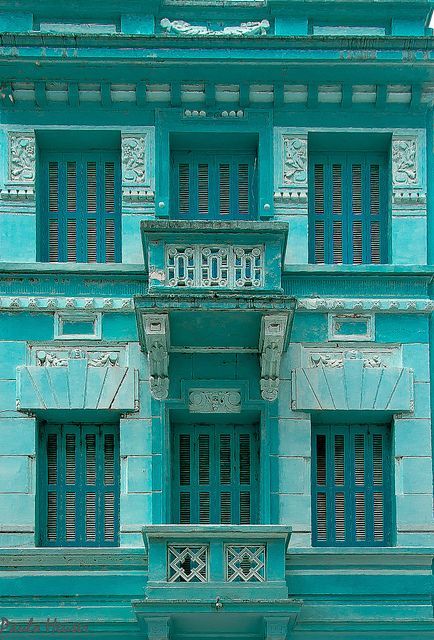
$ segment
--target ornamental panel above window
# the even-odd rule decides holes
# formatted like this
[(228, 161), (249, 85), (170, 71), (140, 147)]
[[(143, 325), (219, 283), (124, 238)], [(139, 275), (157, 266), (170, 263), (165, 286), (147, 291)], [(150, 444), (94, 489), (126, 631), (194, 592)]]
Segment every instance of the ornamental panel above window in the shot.
[(41, 175), (40, 225), (40, 253), (42, 261), (57, 262), (120, 262), (121, 258), (120, 238), (121, 234), (121, 184), (120, 163), (118, 155), (114, 153), (102, 152), (74, 153), (45, 153), (42, 160)]
[(171, 186), (171, 217), (177, 219), (223, 220), (250, 220), (256, 218), (256, 159), (253, 154), (245, 153), (222, 153), (177, 151), (172, 153)]
[(387, 167), (384, 156), (380, 154), (361, 153), (357, 154), (342, 153), (318, 154), (311, 154), (309, 171), (310, 253), (310, 262), (322, 264), (359, 264), (387, 262)]

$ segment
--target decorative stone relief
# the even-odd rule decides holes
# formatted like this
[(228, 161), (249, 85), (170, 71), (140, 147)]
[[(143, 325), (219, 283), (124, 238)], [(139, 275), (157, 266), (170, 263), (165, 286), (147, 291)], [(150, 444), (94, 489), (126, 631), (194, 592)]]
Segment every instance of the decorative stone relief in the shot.
[(270, 315), (268, 316), (263, 316), (261, 329), (260, 342), (259, 346), (261, 371), (260, 382), (261, 395), (264, 400), (273, 401), (277, 398), (280, 380), (280, 371), (281, 359), (285, 343), (285, 338), (288, 320), (287, 316), (279, 315)]
[(169, 34), (185, 36), (239, 36), (266, 35), (271, 25), (268, 20), (246, 22), (236, 26), (227, 26), (220, 30), (215, 30), (211, 29), (207, 26), (191, 24), (183, 20), (174, 20), (172, 21), (167, 18), (163, 18), (160, 23), (161, 27)]
[(122, 135), (122, 177), (123, 183), (131, 184), (135, 185), (143, 183), (145, 178), (145, 136)]
[(422, 173), (422, 169), (420, 165), (420, 157), (418, 135), (401, 135), (397, 133), (393, 135), (392, 142), (392, 183), (393, 189), (392, 193), (393, 203), (398, 206), (403, 205), (422, 205), (426, 203), (426, 191), (423, 186)]
[(402, 139), (394, 139), (392, 143), (392, 174), (394, 186), (411, 187), (418, 184), (418, 171), (417, 162), (418, 147), (416, 138), (404, 138)]
[(296, 185), (300, 184), (305, 186), (307, 181), (307, 139), (303, 138), (287, 136), (283, 136), (283, 185)]
[(241, 413), (241, 391), (232, 389), (191, 389), (188, 396), (189, 404), (189, 411), (193, 413)]
[(363, 366), (367, 368), (380, 368), (388, 366), (383, 361), (379, 355), (372, 355), (366, 358), (362, 352), (355, 350), (351, 350), (344, 353), (341, 357), (337, 357), (332, 353), (327, 353), (323, 354), (319, 353), (315, 353), (310, 355), (312, 366), (315, 367), (342, 368), (344, 364), (345, 360), (358, 359), (363, 360)]
[(140, 203), (146, 202), (153, 203), (156, 195), (151, 187), (150, 177), (147, 173), (147, 168), (150, 158), (146, 156), (151, 153), (149, 134), (148, 132), (132, 133), (123, 132), (121, 145), (122, 155), (122, 196), (124, 201)]
[(167, 314), (145, 314), (143, 318), (143, 327), (145, 340), (145, 344), (148, 355), (149, 364), (150, 386), (151, 393), (154, 398), (160, 400), (166, 399), (168, 395), (169, 385), (168, 366), (169, 368), (169, 322)]
[(36, 354), (37, 365), (40, 366), (52, 367), (67, 366), (69, 359), (87, 358), (87, 364), (91, 367), (110, 367), (119, 366), (119, 353), (113, 352), (87, 352), (79, 348), (70, 350), (67, 358), (63, 357), (59, 357), (59, 354), (42, 350), (38, 351)]
[(308, 195), (308, 159), (307, 134), (296, 134), (282, 133), (282, 129), (277, 129), (278, 133), (278, 146), (281, 150), (277, 156), (276, 174), (278, 182), (274, 195), (274, 199), (275, 203), (283, 207), (297, 205), (306, 206)]
[(35, 162), (36, 158), (35, 141), (34, 133), (21, 133), (9, 132), (9, 181), (14, 183), (27, 184), (33, 184), (35, 179)]
[(0, 192), (0, 197), (5, 200), (26, 201), (33, 201), (35, 193), (36, 157), (36, 151), (34, 130), (25, 132), (8, 132), (8, 159), (7, 182)]

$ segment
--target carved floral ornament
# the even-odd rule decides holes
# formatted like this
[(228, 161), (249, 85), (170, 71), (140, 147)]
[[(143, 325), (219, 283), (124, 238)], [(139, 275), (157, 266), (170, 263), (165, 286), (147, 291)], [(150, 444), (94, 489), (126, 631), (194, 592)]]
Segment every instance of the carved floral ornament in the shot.
[(167, 34), (186, 36), (215, 36), (219, 37), (232, 36), (260, 36), (265, 35), (270, 27), (270, 24), (268, 20), (245, 22), (235, 26), (227, 26), (220, 30), (214, 30), (204, 25), (194, 25), (182, 20), (174, 20), (172, 21), (167, 18), (162, 18), (160, 24)]
[(145, 142), (146, 144), (145, 136), (129, 136), (124, 135), (122, 138), (122, 171), (123, 183), (131, 185), (139, 185), (144, 183), (146, 175), (145, 158)]
[(288, 136), (283, 136), (283, 181), (284, 185), (300, 185), (307, 183), (307, 139), (303, 138)]
[(35, 146), (35, 139), (33, 133), (17, 133), (11, 132), (9, 135), (9, 181), (16, 183), (21, 183), (26, 184), (33, 183), (35, 179), (35, 161), (36, 157)]
[(373, 355), (367, 356), (361, 352), (356, 350), (350, 350), (341, 355), (338, 356), (332, 353), (315, 353), (310, 355), (310, 359), (313, 367), (342, 368), (347, 360), (363, 360), (363, 366), (366, 368), (384, 368), (387, 366), (383, 361), (379, 355)]
[(416, 138), (403, 138), (401, 139), (394, 139), (392, 143), (392, 163), (393, 185), (399, 187), (412, 187), (418, 184), (418, 172), (417, 168), (418, 154), (417, 142)]
[(80, 359), (87, 359), (87, 363), (89, 367), (110, 367), (119, 366), (119, 354), (115, 352), (89, 353), (79, 348), (76, 348), (69, 351), (67, 357), (63, 357), (61, 354), (53, 352), (48, 352), (44, 350), (39, 350), (36, 354), (36, 363), (38, 366), (53, 367), (62, 367), (68, 365), (69, 360)]
[(241, 391), (233, 389), (191, 389), (189, 392), (189, 411), (193, 413), (239, 413), (241, 410)]

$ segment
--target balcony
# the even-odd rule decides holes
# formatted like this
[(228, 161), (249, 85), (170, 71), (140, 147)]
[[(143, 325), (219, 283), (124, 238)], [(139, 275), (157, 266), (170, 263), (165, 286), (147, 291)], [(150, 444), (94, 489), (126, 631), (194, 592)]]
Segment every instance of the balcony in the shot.
[(141, 228), (145, 262), (148, 269), (150, 290), (209, 289), (244, 291), (281, 292), (281, 277), (283, 253), (285, 249), (288, 229), (287, 225), (282, 223), (190, 221), (142, 221)]
[(158, 638), (167, 638), (172, 632), (181, 633), (183, 629), (198, 630), (201, 638), (216, 637), (220, 634), (237, 631), (255, 638), (286, 637), (288, 630), (294, 625), (302, 602), (289, 599), (285, 576), (285, 564), (286, 552), (292, 528), (278, 525), (258, 525), (242, 527), (230, 525), (154, 525), (144, 528), (143, 534), (148, 556), (148, 580), (145, 592), (145, 599), (132, 602), (140, 624), (150, 638), (158, 625)]

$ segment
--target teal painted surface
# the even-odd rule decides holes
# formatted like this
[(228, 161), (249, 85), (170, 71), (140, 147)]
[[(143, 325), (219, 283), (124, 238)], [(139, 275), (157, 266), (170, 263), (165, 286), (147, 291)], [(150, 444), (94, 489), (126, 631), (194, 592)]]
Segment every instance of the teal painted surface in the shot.
[[(50, 0), (11, 2), (1, 2), (0, 189), (0, 614), (14, 621), (54, 619), (88, 625), (82, 637), (186, 640), (248, 637), (254, 640), (387, 640), (428, 640), (433, 634), (432, 577), (434, 530), (432, 515), (433, 213), (433, 38), (427, 26), (431, 5), (427, 0), (247, 2), (131, 0), (125, 8), (118, 0), (60, 6)], [(58, 424), (68, 425), (84, 437), (99, 425), (116, 438), (114, 540), (104, 538), (100, 509), (96, 540), (86, 539), (85, 496), (95, 485), (67, 485), (63, 467), (59, 497), (77, 490), (79, 540), (41, 546), (46, 529), (43, 436)], [(252, 525), (224, 524), (215, 497), (210, 502), (210, 524), (193, 525), (178, 524), (175, 446), (176, 424), (206, 436), (253, 434)], [(60, 262), (38, 262), (49, 239), (42, 212), (44, 157), (92, 159), (97, 154), (116, 161), (116, 246), (113, 255), (101, 228), (93, 263), (84, 231), (78, 234), (77, 255), (63, 233)], [(360, 214), (350, 211), (341, 256), (332, 254), (330, 230), (324, 263), (313, 264), (313, 167), (319, 156), (336, 165), (344, 153), (365, 167), (373, 156), (381, 160), (382, 206), (369, 208), (371, 221), (380, 220), (380, 242), (373, 236), (374, 260), (366, 220), (361, 255), (354, 256), (351, 229)], [(360, 452), (347, 452), (345, 485), (336, 484), (331, 463), (327, 466), (328, 491), (344, 491), (346, 540), (318, 540), (315, 434), (343, 435), (354, 444), (360, 424), (366, 438), (364, 480), (360, 481)], [(182, 213), (172, 174), (176, 160), (203, 159), (204, 148), (212, 159), (222, 156), (236, 169), (229, 177), (232, 205), (226, 210), (216, 163), (201, 183), (202, 201)], [(206, 580), (168, 582), (169, 545), (203, 547), (208, 555)], [(372, 495), (376, 486), (370, 437), (383, 434), (384, 540), (373, 535)], [(190, 248), (196, 260), (192, 280), (171, 272), (167, 257), (174, 247), (178, 256)], [(243, 157), (249, 165), (249, 213), (238, 216), (237, 205), (246, 203), (246, 193), (238, 194), (237, 162)], [(366, 538), (357, 540), (356, 493), (365, 495)], [(240, 488), (239, 459), (232, 458), (232, 499)], [(83, 179), (76, 195), (88, 219), (87, 194)], [(350, 204), (350, 169), (344, 175), (343, 204)], [(192, 491), (197, 496), (210, 488), (197, 475)], [(202, 472), (206, 460), (197, 447), (190, 452)], [(218, 464), (209, 482), (223, 494)], [(167, 386), (167, 400), (154, 398), (160, 380)], [(335, 524), (336, 510), (328, 496), (328, 526)], [(259, 247), (253, 267), (238, 264)], [(280, 315), (287, 319), (287, 335), (279, 335)], [(263, 396), (269, 387), (279, 389), (275, 401)], [(246, 577), (256, 566), (263, 581)], [(98, 483), (104, 472), (100, 446)], [(221, 264), (206, 262), (220, 251)], [(373, 183), (364, 180), (366, 202)], [(73, 211), (59, 213), (60, 226)], [(326, 184), (329, 206), (333, 184)], [(250, 554), (266, 561), (261, 568)], [(100, 482), (101, 492), (114, 489)]]

